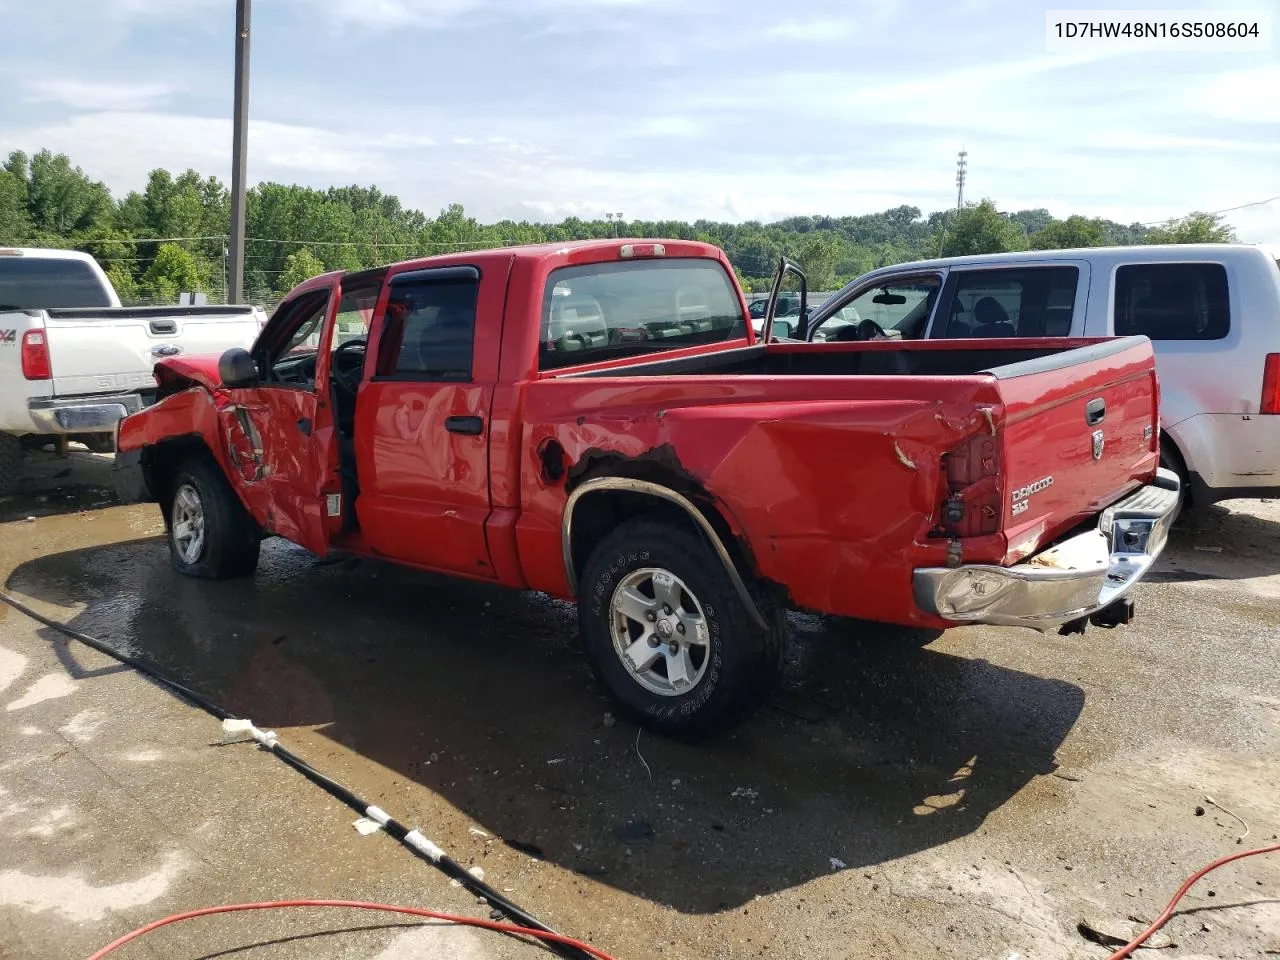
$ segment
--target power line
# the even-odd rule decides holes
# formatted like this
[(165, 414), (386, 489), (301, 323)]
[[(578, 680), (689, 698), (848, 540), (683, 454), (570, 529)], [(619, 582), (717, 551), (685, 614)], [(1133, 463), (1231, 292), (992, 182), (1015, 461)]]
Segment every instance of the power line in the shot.
[[(1209, 211), (1208, 215), (1215, 216), (1257, 206), (1262, 206), (1280, 200), (1280, 194), (1266, 199), (1249, 202), (1235, 206), (1213, 211)], [(1161, 220), (1141, 223), (1140, 226), (1156, 226), (1172, 222), (1182, 218), (1176, 217), (1171, 217)]]

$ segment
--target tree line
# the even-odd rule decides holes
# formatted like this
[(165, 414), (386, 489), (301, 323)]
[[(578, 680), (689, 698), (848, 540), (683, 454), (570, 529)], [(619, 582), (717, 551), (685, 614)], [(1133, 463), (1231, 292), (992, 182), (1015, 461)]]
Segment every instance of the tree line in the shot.
[[(302, 280), (328, 270), (365, 268), (418, 256), (512, 244), (624, 236), (702, 240), (723, 247), (748, 291), (767, 289), (781, 255), (801, 264), (813, 290), (832, 290), (872, 268), (929, 257), (1117, 244), (1231, 242), (1236, 236), (1218, 215), (1198, 212), (1157, 227), (1073, 215), (1059, 220), (1043, 209), (1002, 212), (992, 200), (927, 214), (908, 204), (879, 213), (854, 216), (797, 216), (771, 223), (583, 220), (574, 216), (555, 224), (507, 220), (482, 225), (455, 202), (433, 218), (370, 185), (319, 189), (265, 182), (248, 191), (246, 199), (246, 294), (253, 302), (272, 302)], [(220, 180), (188, 170), (176, 176), (164, 168), (151, 171), (145, 188), (118, 199), (64, 155), (43, 150), (33, 156), (15, 150), (0, 167), (0, 243), (73, 248), (90, 252), (103, 265), (124, 302), (174, 302), (180, 291), (205, 291), (213, 300), (225, 296), (229, 190)]]

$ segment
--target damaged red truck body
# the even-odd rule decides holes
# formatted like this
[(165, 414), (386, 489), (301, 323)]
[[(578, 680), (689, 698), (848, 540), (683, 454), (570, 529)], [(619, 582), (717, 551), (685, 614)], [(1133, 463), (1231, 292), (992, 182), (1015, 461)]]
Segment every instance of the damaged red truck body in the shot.
[[(976, 623), (1068, 630), (1127, 622), (1133, 608), (1126, 596), (1161, 551), (1177, 500), (1177, 476), (1159, 469), (1158, 385), (1147, 339), (758, 342), (730, 264), (715, 246), (681, 241), (589, 241), (454, 254), (308, 280), (283, 301), (252, 350), (159, 362), (157, 403), (121, 421), (116, 485), (124, 499), (160, 503), (176, 569), (205, 578), (251, 575), (263, 536), (281, 536), (319, 555), (338, 550), (577, 600), (586, 656), (620, 705), (643, 723), (670, 734), (723, 729), (759, 704), (779, 668), (787, 608), (926, 628)], [(947, 288), (926, 308), (947, 310)]]

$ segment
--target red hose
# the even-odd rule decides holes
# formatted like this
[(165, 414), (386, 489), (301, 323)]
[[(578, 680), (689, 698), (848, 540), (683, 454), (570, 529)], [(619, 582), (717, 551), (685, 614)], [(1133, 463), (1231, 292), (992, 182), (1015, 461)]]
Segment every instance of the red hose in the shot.
[(119, 938), (91, 956), (88, 960), (100, 960), (120, 947), (157, 929), (173, 923), (216, 914), (260, 910), (307, 907), (359, 909), (403, 914), (506, 933), (532, 937), (577, 948), (601, 960), (614, 960), (609, 954), (584, 942), (558, 934), (480, 918), (455, 915), (419, 908), (358, 901), (332, 900), (293, 900), (225, 905), (205, 908), (177, 914), (154, 921)]
[(1221, 858), (1209, 864), (1188, 878), (1173, 896), (1165, 910), (1150, 926), (1129, 943), (1112, 954), (1107, 960), (1124, 960), (1168, 922), (1173, 915), (1177, 905), (1193, 884), (1210, 872), (1226, 864), (1243, 858), (1261, 854), (1280, 852), (1280, 844), (1235, 853)]

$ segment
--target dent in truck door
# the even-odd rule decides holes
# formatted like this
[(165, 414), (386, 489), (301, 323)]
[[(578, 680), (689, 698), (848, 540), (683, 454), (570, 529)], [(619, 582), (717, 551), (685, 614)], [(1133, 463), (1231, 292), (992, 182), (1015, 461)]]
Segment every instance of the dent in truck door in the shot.
[(499, 318), (502, 310), (502, 284), (481, 285), (476, 268), (464, 266), (409, 271), (389, 277), (384, 307), (371, 328), (372, 376), (360, 389), (356, 407), (355, 444), (360, 493), (355, 507), (368, 548), (379, 555), (426, 567), (486, 578), (494, 577), (484, 530), (489, 514), (488, 420), (496, 370), (496, 351), (476, 347), (477, 316)]
[(319, 402), (327, 387), (328, 360), (327, 339), (337, 305), (337, 280), (328, 288), (301, 293), (295, 302), (277, 312), (254, 351), (262, 379), (255, 386), (227, 390), (229, 403), (220, 409), (219, 415), (233, 471), (232, 479), (257, 522), (264, 528), (323, 556), (329, 548), (329, 527), (325, 507), (325, 494), (332, 485), (333, 430), (330, 404)]

